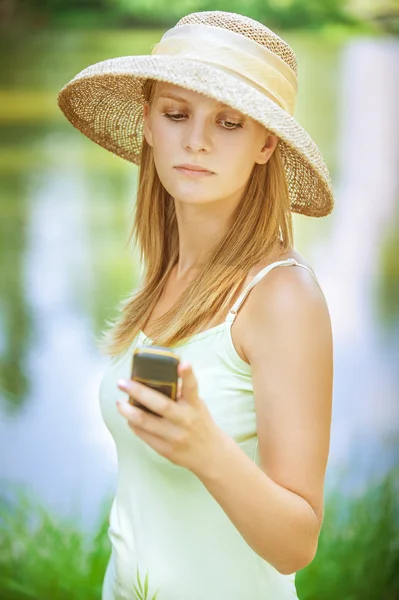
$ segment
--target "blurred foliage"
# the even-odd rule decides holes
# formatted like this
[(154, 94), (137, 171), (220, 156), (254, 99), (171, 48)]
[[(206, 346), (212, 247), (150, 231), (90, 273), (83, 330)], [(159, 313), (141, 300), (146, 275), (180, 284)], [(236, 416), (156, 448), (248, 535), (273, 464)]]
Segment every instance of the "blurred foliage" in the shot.
[(397, 600), (399, 596), (399, 530), (398, 469), (396, 468), (381, 481), (371, 485), (364, 494), (348, 501), (343, 498), (340, 492), (330, 493), (326, 504), (324, 520), (316, 557), (310, 565), (298, 573), (296, 579), (298, 594), (300, 600), (376, 600)]
[(100, 509), (100, 515), (95, 533), (90, 536), (83, 534), (80, 528), (70, 520), (53, 517), (40, 503), (37, 499), (32, 500), (30, 493), (21, 487), (15, 486), (9, 493), (0, 498), (0, 599), (5, 600), (99, 600), (101, 596), (101, 587), (110, 549), (107, 535), (109, 506), (110, 502), (107, 498)]
[(350, 8), (347, 0), (217, 0), (168, 0), (84, 0), (2, 0), (4, 19), (9, 20), (27, 19), (37, 26), (61, 24), (69, 26), (149, 26), (160, 25), (171, 26), (184, 15), (191, 12), (211, 10), (221, 10), (241, 13), (265, 23), (272, 28), (283, 29), (318, 29), (327, 24), (337, 24), (352, 27), (360, 27), (361, 21)]
[[(75, 523), (52, 516), (38, 502), (30, 499), (28, 493), (19, 490), (13, 498), (4, 494), (0, 502), (0, 597), (4, 600), (100, 600), (101, 586), (110, 552), (110, 545), (107, 534), (110, 499), (102, 504), (98, 525), (93, 533), (84, 534)], [(310, 565), (297, 573), (296, 582), (300, 600), (368, 600), (396, 600), (399, 596), (399, 528), (398, 471), (393, 471), (383, 479), (371, 485), (363, 495), (350, 498), (345, 497), (338, 492), (329, 495), (326, 500), (325, 514), (316, 557)]]
[(272, 27), (287, 29), (294, 28), (318, 28), (327, 23), (339, 23), (349, 25), (353, 25), (357, 22), (351, 14), (346, 10), (346, 0), (224, 0), (180, 0), (167, 3), (163, 0), (148, 0), (133, 3), (128, 0), (118, 0), (117, 5), (128, 14), (154, 22), (157, 14), (167, 21), (168, 17), (173, 22), (185, 14), (196, 11), (221, 10), (240, 13), (266, 23)]
[(382, 29), (390, 33), (399, 34), (399, 0), (349, 0), (349, 6), (360, 18), (364, 19), (373, 20)]
[(26, 232), (29, 219), (26, 203), (25, 178), (21, 176), (16, 178), (13, 174), (2, 173), (0, 189), (0, 255), (7, 260), (0, 260), (0, 307), (2, 342), (3, 347), (0, 353), (0, 396), (5, 399), (8, 409), (13, 410), (20, 409), (30, 395), (30, 379), (25, 367), (26, 356), (31, 333), (32, 319), (31, 310), (25, 299), (24, 265), (27, 251), (27, 237)]
[(375, 298), (376, 310), (382, 317), (382, 321), (387, 329), (394, 332), (399, 330), (399, 224), (399, 198), (398, 200), (395, 213), (392, 217), (389, 228), (380, 249), (380, 266), (377, 277), (377, 293)]

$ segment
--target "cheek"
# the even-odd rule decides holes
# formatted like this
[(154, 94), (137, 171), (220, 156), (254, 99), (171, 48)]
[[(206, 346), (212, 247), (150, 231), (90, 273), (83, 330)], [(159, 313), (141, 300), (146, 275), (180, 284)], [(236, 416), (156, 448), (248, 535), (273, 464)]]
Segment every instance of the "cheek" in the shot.
[(171, 168), (175, 164), (177, 159), (181, 157), (181, 150), (179, 150), (179, 141), (178, 136), (170, 127), (169, 123), (160, 121), (156, 123), (153, 129), (153, 155), (156, 166), (159, 173)]
[(252, 171), (254, 164), (253, 147), (240, 140), (234, 141), (230, 144), (225, 146), (222, 156), (223, 171), (228, 184), (236, 187), (240, 187), (246, 183)]
[(159, 127), (153, 131), (153, 155), (155, 164), (160, 177), (165, 173), (170, 166), (173, 159), (174, 153), (173, 148), (174, 142), (173, 138)]

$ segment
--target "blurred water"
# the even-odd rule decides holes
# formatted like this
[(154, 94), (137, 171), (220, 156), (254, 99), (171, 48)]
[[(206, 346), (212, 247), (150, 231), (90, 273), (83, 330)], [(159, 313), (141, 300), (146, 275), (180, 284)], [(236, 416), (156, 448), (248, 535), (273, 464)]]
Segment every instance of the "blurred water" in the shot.
[(0, 420), (0, 437), (2, 450), (1, 475), (7, 479), (24, 482), (58, 512), (78, 514), (87, 519), (109, 486), (114, 467), (113, 445), (104, 430), (97, 405), (97, 383), (104, 366), (104, 360), (100, 360), (90, 332), (91, 326), (88, 318), (76, 304), (76, 285), (90, 278), (89, 250), (84, 201), (86, 190), (78, 153), (75, 167), (62, 168), (62, 164), (41, 173), (29, 198), (28, 241), (24, 257), (24, 279), (31, 310), (35, 316), (35, 327), (26, 361), (26, 370), (31, 384), (29, 401), (23, 411), (16, 415), (3, 414)]
[[(34, 143), (38, 159), (15, 176), (22, 181), (13, 207), (25, 217), (20, 233), (24, 240), (14, 274), (20, 273), (25, 303), (29, 306), (21, 322), (26, 323), (21, 357), (9, 363), (19, 368), (29, 383), (23, 400), (11, 407), (10, 398), (16, 397), (11, 377), (1, 383), (0, 444), (0, 477), (25, 484), (47, 505), (64, 514), (79, 514), (88, 527), (94, 521), (100, 501), (115, 488), (116, 457), (113, 442), (99, 415), (98, 384), (109, 360), (99, 355), (94, 339), (94, 322), (104, 324), (103, 314), (120, 300), (118, 284), (125, 294), (129, 286), (116, 283), (121, 280), (125, 233), (123, 215), (133, 196), (136, 169), (118, 158), (113, 164), (121, 190), (113, 183), (110, 162), (103, 171), (101, 165), (105, 152), (78, 134), (51, 129)], [(336, 209), (326, 220), (330, 229), (323, 236), (308, 236), (305, 221), (296, 220), (298, 239), (306, 240), (306, 249), (296, 245), (311, 261), (327, 296), (333, 324), (335, 363), (334, 405), (330, 460), (327, 475), (327, 489), (338, 485), (347, 492), (361, 489), (373, 475), (382, 474), (398, 462), (399, 329), (397, 320), (387, 330), (380, 313), (381, 248), (396, 214), (399, 195), (398, 172), (398, 121), (395, 108), (399, 105), (398, 41), (354, 40), (346, 46), (340, 58), (337, 162), (338, 174), (335, 181)], [(13, 337), (7, 338), (11, 307), (4, 309), (12, 288), (6, 286), (0, 313), (0, 350), (10, 355)], [(4, 265), (12, 255), (3, 254)]]
[(398, 439), (399, 414), (399, 329), (397, 320), (388, 337), (384, 331), (376, 300), (381, 266), (381, 249), (399, 205), (399, 120), (396, 113), (399, 102), (399, 43), (395, 40), (364, 40), (351, 41), (345, 49), (342, 59), (342, 91), (340, 103), (339, 179), (336, 185), (336, 206), (330, 235), (314, 249), (314, 263), (325, 289), (333, 323), (335, 353), (335, 384), (331, 455), (329, 472), (345, 464), (348, 471), (348, 487), (361, 486), (365, 483), (364, 472), (383, 474), (399, 462)]

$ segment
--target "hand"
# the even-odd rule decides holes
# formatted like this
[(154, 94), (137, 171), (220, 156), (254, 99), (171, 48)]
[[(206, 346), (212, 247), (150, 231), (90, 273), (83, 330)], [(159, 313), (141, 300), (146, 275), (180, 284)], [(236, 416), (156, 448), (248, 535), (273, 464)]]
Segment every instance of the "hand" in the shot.
[(129, 378), (123, 386), (121, 379), (118, 383), (118, 387), (163, 418), (150, 414), (137, 407), (133, 406), (127, 401), (117, 401), (118, 410), (127, 420), (128, 425), (133, 431), (137, 435), (161, 455), (177, 465), (188, 468), (195, 473), (200, 473), (209, 466), (209, 462), (217, 455), (218, 449), (223, 440), (223, 432), (215, 423), (206, 404), (199, 398), (197, 380), (189, 363), (178, 365), (178, 375), (181, 379), (178, 387), (177, 400), (173, 401), (165, 395)]

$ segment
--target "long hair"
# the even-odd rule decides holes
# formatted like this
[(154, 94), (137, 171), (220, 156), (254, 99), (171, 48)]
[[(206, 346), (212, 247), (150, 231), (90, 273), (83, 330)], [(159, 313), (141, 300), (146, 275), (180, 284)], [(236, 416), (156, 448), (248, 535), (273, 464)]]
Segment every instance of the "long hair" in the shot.
[[(264, 259), (279, 242), (282, 254), (293, 246), (293, 225), (286, 177), (278, 145), (265, 165), (255, 163), (242, 197), (233, 214), (231, 227), (215, 248), (196, 278), (191, 282), (170, 310), (151, 324), (153, 342), (158, 345), (169, 346), (177, 345), (204, 328), (215, 316), (228, 311), (251, 268)], [(163, 186), (158, 176), (153, 157), (152, 149), (143, 136), (143, 140), (133, 227), (129, 235), (128, 243), (133, 242), (137, 246), (143, 267), (142, 286), (120, 302), (119, 314), (115, 320), (107, 323), (109, 327), (102, 335), (99, 344), (101, 350), (113, 357), (124, 351), (144, 327), (160, 297), (165, 283), (171, 270), (179, 259), (178, 228), (173, 199)], [(155, 80), (147, 80), (144, 87), (144, 98), (151, 104), (155, 89)]]

